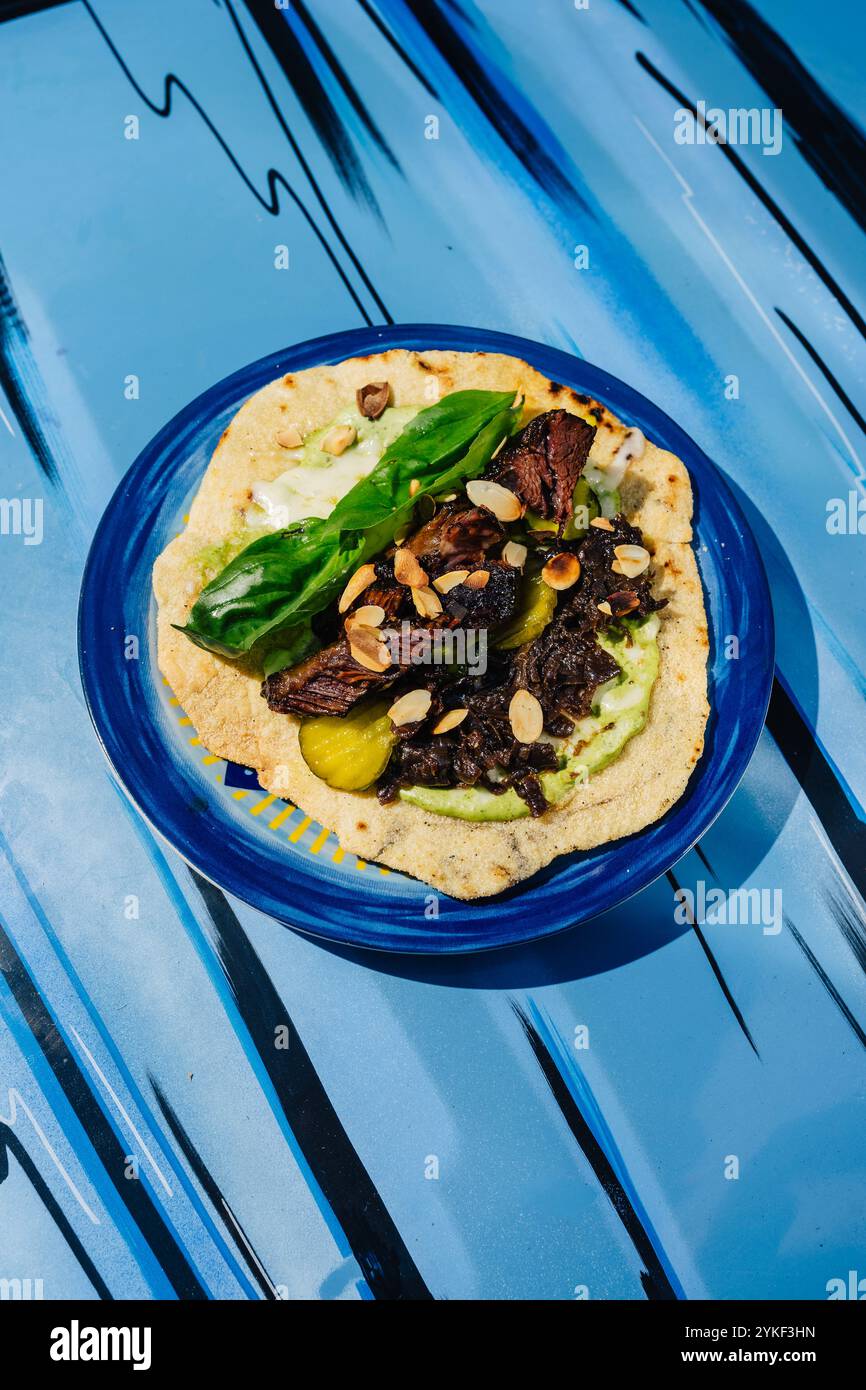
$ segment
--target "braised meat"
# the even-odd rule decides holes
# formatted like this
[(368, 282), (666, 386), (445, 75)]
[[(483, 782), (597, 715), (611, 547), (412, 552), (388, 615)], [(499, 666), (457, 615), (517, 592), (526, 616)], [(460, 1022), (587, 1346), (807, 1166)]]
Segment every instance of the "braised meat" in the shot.
[(263, 684), (262, 693), (270, 708), (276, 712), (300, 715), (346, 715), (363, 696), (378, 690), (388, 689), (402, 673), (397, 665), (381, 673), (368, 670), (353, 659), (346, 640), (341, 638), (296, 666), (284, 669), (266, 678)]
[(537, 416), (516, 435), (505, 443), (488, 468), (487, 476), (514, 492), (528, 507), (546, 519), (555, 519), (560, 534), (573, 513), (573, 494), (575, 486), (586, 463), (596, 430), (581, 418), (562, 410), (553, 410)]

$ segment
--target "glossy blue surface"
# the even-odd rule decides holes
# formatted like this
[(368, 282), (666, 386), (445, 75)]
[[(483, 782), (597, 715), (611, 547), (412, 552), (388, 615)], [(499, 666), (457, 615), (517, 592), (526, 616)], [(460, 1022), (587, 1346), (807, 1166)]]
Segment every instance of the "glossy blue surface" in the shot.
[[(557, 351), (504, 334), (419, 325), (355, 331), (286, 350), (244, 369), (207, 391), (164, 428), (123, 479), (98, 528), (86, 567), (81, 595), (79, 652), (84, 692), (102, 745), (120, 781), (149, 823), (207, 878), (288, 924), (346, 944), (432, 953), (508, 945), (548, 935), (612, 907), (668, 870), (711, 824), (735, 790), (760, 735), (772, 684), (774, 659), (771, 604), (763, 567), (741, 512), (709, 460), (661, 411), (609, 375)], [(554, 380), (605, 402), (616, 414), (685, 461), (695, 492), (695, 542), (710, 623), (709, 691), (712, 714), (706, 749), (681, 802), (645, 832), (597, 850), (562, 858), (524, 884), (487, 902), (463, 903), (398, 874), (358, 873), (356, 856), (345, 856), (332, 835), (293, 806), (287, 818), (271, 796), (248, 789), (249, 770), (217, 768), (166, 691), (156, 663), (154, 604), (150, 581), (154, 561), (181, 520), (226, 423), (251, 392), (286, 373), (394, 347), (500, 352), (523, 358)], [(725, 637), (748, 633), (740, 661), (725, 656)], [(142, 635), (131, 661), (116, 638)]]
[[(0, 1274), (56, 1297), (368, 1298), (381, 1297), (600, 1299), (826, 1297), (829, 1280), (866, 1273), (866, 987), (864, 671), (863, 402), (866, 360), (862, 185), (864, 9), (846, 0), (807, 6), (784, 0), (591, 0), (588, 11), (551, 0), (295, 0), (284, 14), (263, 0), (72, 0), (0, 22), (0, 126), (6, 134), (0, 222), (0, 496), (43, 505), (41, 545), (7, 524), (0, 534), (3, 717), (0, 733)], [(102, 513), (133, 460), (177, 410), (235, 370), (294, 343), (388, 321), (458, 323), (515, 334), (598, 364), (664, 410), (722, 468), (755, 536), (773, 596), (778, 668), (765, 731), (736, 794), (672, 877), (691, 892), (763, 890), (768, 921), (680, 923), (668, 876), (576, 930), (504, 951), (432, 959), (327, 946), (214, 889), (151, 832), (114, 784), (93, 734), (77, 671), (76, 610), (86, 556)], [(682, 103), (784, 109), (782, 150), (675, 143), (675, 113)], [(828, 529), (834, 498), (855, 525)], [(275, 270), (275, 247), (289, 247), (290, 269)]]

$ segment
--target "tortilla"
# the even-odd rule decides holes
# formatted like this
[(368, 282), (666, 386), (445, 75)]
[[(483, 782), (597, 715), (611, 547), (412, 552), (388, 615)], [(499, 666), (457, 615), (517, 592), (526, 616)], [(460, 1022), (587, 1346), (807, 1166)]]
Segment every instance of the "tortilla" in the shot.
[(706, 666), (709, 644), (701, 585), (691, 545), (692, 492), (682, 461), (648, 442), (643, 456), (631, 463), (620, 488), (624, 513), (642, 530), (655, 567), (654, 592), (670, 601), (660, 614), (660, 672), (652, 694), (648, 722), (611, 765), (576, 787), (573, 797), (538, 818), (496, 823), (446, 820), (400, 801), (382, 807), (374, 792), (336, 792), (310, 772), (298, 748), (299, 719), (271, 711), (260, 694), (261, 674), (248, 662), (229, 662), (200, 649), (171, 625), (184, 622), (203, 584), (214, 575), (202, 566), (202, 553), (242, 534), (252, 508), (251, 486), (286, 471), (285, 453), (274, 437), (291, 422), (305, 434), (329, 422), (370, 380), (389, 380), (394, 405), (428, 405), (452, 390), (473, 388), (524, 393), (528, 415), (559, 407), (581, 416), (598, 428), (589, 461), (604, 467), (615, 454), (628, 429), (602, 404), (551, 381), (520, 359), (495, 354), (393, 350), (289, 375), (266, 386), (247, 401), (224, 432), (192, 505), (186, 530), (166, 547), (153, 568), (158, 607), (158, 659), (160, 668), (210, 753), (256, 769), (261, 786), (303, 808), (306, 814), (333, 830), (345, 850), (417, 877), (441, 892), (464, 899), (493, 895), (531, 876), (558, 856), (629, 835), (656, 821), (680, 798), (702, 750), (708, 712)]

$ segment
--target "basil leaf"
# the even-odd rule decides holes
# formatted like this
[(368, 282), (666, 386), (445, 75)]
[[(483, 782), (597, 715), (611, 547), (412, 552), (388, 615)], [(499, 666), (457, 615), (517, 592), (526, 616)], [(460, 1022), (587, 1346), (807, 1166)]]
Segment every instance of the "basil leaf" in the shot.
[[(397, 509), (429, 492), (442, 490), (443, 475), (464, 456), (472, 443), (481, 432), (513, 404), (514, 392), (499, 393), (475, 390), (452, 393), (416, 415), (387, 449), (371, 473), (357, 483), (337, 504), (327, 521), (330, 530), (363, 530), (383, 520)], [(410, 496), (410, 487), (415, 481), (419, 485)], [(509, 432), (506, 427), (497, 443)]]
[[(240, 553), (202, 590), (182, 631), (196, 644), (219, 655), (236, 658), (270, 635), (278, 649), (288, 654), (287, 666), (302, 659), (295, 638), (309, 626), (309, 619), (326, 608), (338, 596), (352, 571), (386, 547), (424, 493), (441, 493), (482, 472), (500, 443), (515, 428), (521, 408), (512, 406), (514, 392), (458, 391), (418, 414), (389, 447), (374, 469), (343, 497), (326, 521), (314, 517), (260, 538)], [(266, 659), (271, 671), (279, 669), (268, 654)], [(294, 635), (284, 642), (284, 628)], [(415, 479), (421, 486), (410, 490)]]
[(220, 655), (231, 657), (247, 653), (256, 642), (288, 624), (309, 618), (326, 607), (342, 589), (346, 574), (359, 564), (363, 540), (353, 533), (342, 536), (324, 535), (325, 522), (315, 517), (261, 538), (246, 548), (202, 591), (190, 614), (187, 625), (181, 629), (195, 644)]
[(279, 633), (276, 640), (280, 644), (269, 648), (263, 655), (263, 675), (267, 677), (288, 667), (296, 665), (308, 657), (322, 645), (313, 633), (308, 620)]

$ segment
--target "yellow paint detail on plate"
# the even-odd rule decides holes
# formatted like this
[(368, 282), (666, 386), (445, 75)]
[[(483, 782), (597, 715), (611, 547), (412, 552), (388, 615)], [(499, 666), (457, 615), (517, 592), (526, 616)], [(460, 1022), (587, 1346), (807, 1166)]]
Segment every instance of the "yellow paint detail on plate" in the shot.
[(269, 794), (249, 809), (251, 815), (256, 816), (273, 803), (276, 799), (275, 795)]
[(315, 839), (309, 847), (309, 852), (317, 855), (329, 837), (331, 833), (329, 829), (323, 828), (320, 833)]
[(362, 871), (367, 868), (367, 864), (364, 860), (358, 859), (355, 866), (357, 870)]
[(295, 843), (299, 840), (311, 823), (311, 818), (305, 816), (296, 828), (294, 829), (289, 837), (291, 843)]
[(243, 799), (250, 794), (249, 789), (240, 789), (232, 793), (232, 799), (239, 801)]
[(204, 765), (209, 766), (221, 761), (221, 759), (215, 755), (207, 754), (202, 760)]
[(339, 844), (332, 857), (332, 862), (339, 865), (345, 857), (345, 852)]
[(201, 740), (196, 734), (189, 739), (190, 746), (201, 746)]
[(280, 812), (269, 824), (271, 829), (277, 829), (295, 812), (296, 808), (292, 805), (287, 805), (285, 809)]
[(179, 720), (179, 724), (182, 726), (190, 726), (192, 723), (192, 719), (188, 716), (183, 715)]

